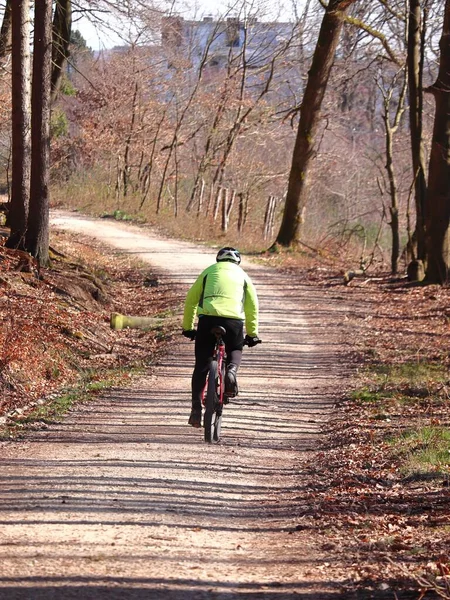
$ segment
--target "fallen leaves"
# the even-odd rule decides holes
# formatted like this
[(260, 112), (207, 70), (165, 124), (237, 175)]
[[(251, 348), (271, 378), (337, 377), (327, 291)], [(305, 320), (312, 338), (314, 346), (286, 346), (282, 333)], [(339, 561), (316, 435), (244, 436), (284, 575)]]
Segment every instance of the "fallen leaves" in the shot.
[(3, 284), (0, 288), (0, 414), (14, 416), (18, 410), (26, 411), (40, 400), (74, 384), (88, 372), (95, 371), (98, 377), (110, 370), (134, 365), (145, 364), (161, 345), (165, 337), (155, 332), (111, 331), (109, 324), (110, 312), (115, 311), (131, 314), (153, 315), (178, 302), (175, 290), (167, 285), (149, 286), (145, 283), (151, 276), (145, 268), (127, 258), (103, 252), (99, 245), (86, 238), (57, 233), (51, 243), (60, 249), (53, 253), (51, 269), (41, 269), (40, 274), (22, 272), (23, 256), (0, 245), (0, 263)]
[[(332, 562), (328, 570), (332, 578), (346, 575), (345, 589), (359, 597), (402, 598), (450, 598), (448, 587), (450, 583), (448, 552), (450, 545), (450, 496), (444, 463), (434, 471), (406, 476), (403, 471), (406, 453), (415, 449), (413, 436), (405, 437), (403, 444), (391, 442), (407, 432), (428, 427), (448, 429), (450, 424), (448, 407), (450, 330), (448, 318), (449, 292), (447, 288), (406, 287), (399, 283), (390, 283), (388, 278), (380, 278), (370, 286), (361, 286), (355, 279), (349, 287), (330, 283), (330, 279), (315, 277), (310, 270), (309, 279), (313, 285), (321, 285), (331, 293), (338, 293), (351, 308), (343, 334), (346, 343), (351, 336), (350, 352), (355, 363), (364, 366), (351, 383), (352, 387), (367, 391), (338, 402), (334, 417), (325, 427), (326, 440), (322, 449), (308, 461), (307, 468), (311, 491), (303, 501), (311, 506), (305, 519), (312, 520), (325, 539), (322, 548), (339, 547), (339, 560)], [(387, 374), (383, 380), (384, 364), (388, 374), (398, 366), (399, 373), (405, 372), (404, 378), (392, 382)], [(381, 374), (374, 384), (374, 369)]]

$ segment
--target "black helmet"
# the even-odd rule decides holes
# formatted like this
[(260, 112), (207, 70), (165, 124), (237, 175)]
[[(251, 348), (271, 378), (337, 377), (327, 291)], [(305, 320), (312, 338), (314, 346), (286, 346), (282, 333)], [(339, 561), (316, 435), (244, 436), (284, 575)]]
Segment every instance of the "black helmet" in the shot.
[(239, 265), (241, 261), (241, 257), (240, 253), (237, 249), (230, 247), (223, 247), (218, 253), (216, 257), (217, 262), (227, 261), (232, 262)]

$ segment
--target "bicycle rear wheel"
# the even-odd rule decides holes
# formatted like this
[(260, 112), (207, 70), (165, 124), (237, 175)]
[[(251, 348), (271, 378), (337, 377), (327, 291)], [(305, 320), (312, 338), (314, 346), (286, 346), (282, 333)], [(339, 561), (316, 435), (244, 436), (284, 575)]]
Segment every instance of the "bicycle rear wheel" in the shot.
[[(220, 441), (222, 421), (223, 404), (221, 403), (219, 398), (217, 398), (217, 405), (213, 437), (216, 442)], [(225, 364), (223, 360), (221, 363), (221, 371), (222, 369), (221, 378), (222, 386), (224, 386), (225, 370)], [(216, 385), (216, 390), (218, 387)]]
[(213, 431), (213, 438), (216, 442), (220, 441), (221, 430), (222, 420), (222, 409), (218, 409), (215, 414), (214, 426)]
[[(206, 442), (211, 443), (214, 441), (218, 441), (220, 434), (221, 414), (217, 416), (217, 410), (219, 407), (219, 401), (217, 393), (218, 373), (218, 366), (217, 361), (213, 360), (210, 364), (205, 402), (204, 425), (204, 438)], [(217, 435), (217, 427), (219, 424), (219, 431)]]

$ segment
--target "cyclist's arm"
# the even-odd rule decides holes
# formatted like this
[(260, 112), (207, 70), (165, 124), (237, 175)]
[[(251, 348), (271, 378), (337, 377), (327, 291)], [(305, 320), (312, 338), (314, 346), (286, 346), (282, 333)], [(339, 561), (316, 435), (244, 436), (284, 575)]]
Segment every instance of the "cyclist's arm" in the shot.
[(256, 290), (250, 278), (246, 277), (246, 284), (244, 304), (245, 320), (245, 325), (247, 334), (252, 337), (258, 337), (258, 314), (259, 310), (258, 305), (258, 300)]
[(203, 287), (203, 274), (199, 276), (199, 277), (191, 287), (188, 292), (186, 297), (184, 309), (183, 324), (182, 326), (184, 331), (189, 331), (194, 329), (194, 325), (197, 307), (202, 293)]

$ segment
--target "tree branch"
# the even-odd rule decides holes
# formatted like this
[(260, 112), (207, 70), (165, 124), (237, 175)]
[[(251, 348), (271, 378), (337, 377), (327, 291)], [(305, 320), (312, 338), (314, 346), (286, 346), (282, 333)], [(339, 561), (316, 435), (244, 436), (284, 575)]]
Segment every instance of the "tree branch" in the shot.
[(385, 35), (364, 22), (360, 19), (353, 17), (347, 14), (344, 18), (346, 22), (359, 28), (380, 41), (383, 47), (386, 51), (389, 57), (394, 63), (400, 67), (402, 67), (404, 61), (397, 57), (389, 45)]

